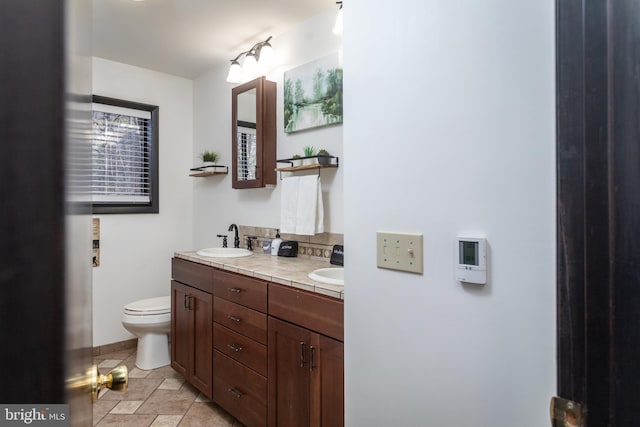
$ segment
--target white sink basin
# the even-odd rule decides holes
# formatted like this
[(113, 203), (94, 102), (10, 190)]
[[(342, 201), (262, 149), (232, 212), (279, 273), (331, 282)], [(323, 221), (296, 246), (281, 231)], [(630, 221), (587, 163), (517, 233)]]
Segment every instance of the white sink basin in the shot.
[(227, 248), (217, 247), (215, 248), (209, 248), (203, 249), (196, 251), (197, 255), (206, 257), (227, 258), (245, 257), (253, 254), (253, 252), (247, 249), (241, 248)]
[(308, 274), (308, 277), (313, 280), (321, 282), (327, 284), (340, 285), (344, 286), (344, 267), (338, 267), (336, 268), (323, 268), (315, 270)]

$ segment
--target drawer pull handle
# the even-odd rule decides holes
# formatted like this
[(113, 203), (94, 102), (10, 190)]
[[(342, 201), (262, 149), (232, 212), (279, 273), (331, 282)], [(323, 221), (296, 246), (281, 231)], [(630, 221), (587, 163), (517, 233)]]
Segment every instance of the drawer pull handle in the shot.
[(305, 363), (306, 365), (305, 356), (305, 344), (304, 342), (300, 342), (301, 349), (300, 358), (300, 367), (304, 367)]
[(241, 291), (241, 289), (235, 288), (228, 288), (228, 292), (229, 291), (233, 293), (240, 293)]
[(233, 316), (229, 315), (228, 318), (228, 319), (238, 323), (242, 320), (240, 318)]
[(243, 393), (238, 390), (234, 388), (229, 388), (228, 391), (230, 393), (235, 397), (239, 399), (240, 398), (245, 394)]
[(314, 346), (310, 346), (310, 371), (313, 372), (315, 363), (315, 352), (316, 348)]
[(235, 352), (239, 352), (239, 351), (243, 350), (243, 348), (239, 346), (238, 346), (234, 343), (230, 343), (232, 344), (227, 344), (227, 347), (235, 351)]

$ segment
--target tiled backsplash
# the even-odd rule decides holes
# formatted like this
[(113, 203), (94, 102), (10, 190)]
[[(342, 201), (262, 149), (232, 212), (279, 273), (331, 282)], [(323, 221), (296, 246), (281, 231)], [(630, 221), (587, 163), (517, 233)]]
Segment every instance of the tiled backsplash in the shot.
[[(306, 256), (314, 258), (329, 259), (334, 245), (343, 245), (343, 234), (331, 233), (323, 233), (312, 236), (281, 233), (281, 240), (292, 240), (298, 242), (298, 256)], [(247, 236), (254, 236), (258, 239), (253, 240), (254, 251), (262, 250), (263, 242), (266, 234), (272, 241), (276, 235), (276, 228), (257, 227), (240, 225), (239, 230), (242, 247), (247, 247)], [(233, 238), (228, 240), (232, 242)]]

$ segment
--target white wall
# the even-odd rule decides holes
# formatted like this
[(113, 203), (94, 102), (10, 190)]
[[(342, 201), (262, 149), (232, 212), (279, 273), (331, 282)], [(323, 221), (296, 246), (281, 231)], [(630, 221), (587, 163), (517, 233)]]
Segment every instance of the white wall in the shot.
[[(553, 1), (513, 0), (405, 0), (400, 7), (383, 0), (350, 0), (345, 6), (344, 65), (345, 84), (344, 167), (344, 210), (345, 244), (350, 249), (346, 268), (345, 327), (346, 420), (348, 426), (414, 426), (537, 427), (549, 424), (548, 403), (555, 390), (555, 216), (554, 5)], [(376, 269), (375, 238), (377, 230), (424, 233), (424, 274), (419, 275)], [(453, 281), (454, 237), (460, 233), (485, 233), (490, 247), (490, 281), (486, 286), (462, 285)]]
[(93, 64), (93, 94), (150, 104), (159, 106), (159, 214), (111, 215), (100, 215), (101, 225), (101, 239), (100, 266), (93, 269), (93, 345), (97, 346), (120, 341), (133, 337), (121, 326), (122, 307), (127, 303), (143, 298), (166, 295), (170, 293), (170, 259), (175, 250), (192, 248), (192, 178), (188, 177), (193, 148), (192, 123), (193, 112), (192, 81), (177, 77), (94, 57)]
[[(338, 51), (341, 46), (341, 38), (331, 32), (336, 12), (335, 6), (327, 11), (301, 23), (283, 34), (274, 36), (271, 42), (276, 55), (274, 68), (266, 77), (277, 83), (277, 158), (288, 158), (297, 153), (301, 154), (303, 146), (312, 145), (317, 149), (325, 148), (333, 155), (342, 156), (342, 124), (290, 134), (284, 134), (283, 103), (283, 72)], [(228, 175), (194, 179), (194, 233), (193, 240), (195, 248), (221, 245), (220, 239), (216, 238), (216, 234), (225, 233), (231, 223), (279, 228), (280, 186), (270, 189), (235, 190), (231, 188), (231, 169)], [(206, 149), (221, 153), (219, 164), (231, 165), (231, 91), (234, 85), (226, 82), (228, 66), (213, 69), (194, 80), (194, 154), (192, 160), (193, 166), (198, 165), (197, 154)], [(325, 210), (325, 230), (337, 233), (343, 233), (343, 173), (341, 169), (322, 172), (323, 191)]]

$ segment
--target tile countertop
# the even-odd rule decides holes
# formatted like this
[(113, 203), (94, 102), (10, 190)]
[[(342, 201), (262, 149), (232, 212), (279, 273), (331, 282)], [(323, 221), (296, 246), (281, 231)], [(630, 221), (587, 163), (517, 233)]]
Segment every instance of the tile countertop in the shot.
[(307, 274), (316, 269), (320, 268), (333, 267), (326, 261), (301, 256), (292, 258), (273, 256), (255, 252), (252, 256), (233, 258), (222, 258), (204, 257), (197, 255), (195, 251), (176, 251), (175, 257), (198, 263), (284, 285), (322, 294), (336, 298), (344, 299), (344, 287), (340, 285), (325, 284), (308, 278)]

